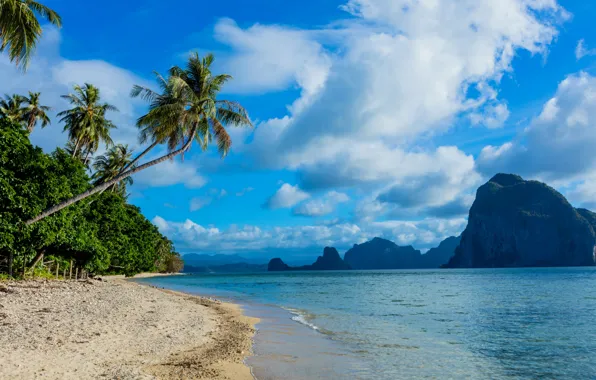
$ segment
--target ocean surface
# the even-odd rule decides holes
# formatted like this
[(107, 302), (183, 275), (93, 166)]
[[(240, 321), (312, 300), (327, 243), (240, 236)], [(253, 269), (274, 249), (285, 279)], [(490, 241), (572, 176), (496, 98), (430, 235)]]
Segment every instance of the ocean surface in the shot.
[(596, 379), (596, 267), (584, 268), (565, 268), (362, 271), (195, 275), (151, 278), (138, 281), (185, 292), (213, 296), (241, 304), (247, 314), (261, 318), (255, 340), (255, 355), (247, 360), (257, 379), (567, 379)]

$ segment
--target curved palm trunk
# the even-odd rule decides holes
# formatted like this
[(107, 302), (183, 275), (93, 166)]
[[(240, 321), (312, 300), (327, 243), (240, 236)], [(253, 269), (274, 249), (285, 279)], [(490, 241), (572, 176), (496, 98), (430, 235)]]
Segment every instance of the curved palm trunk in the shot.
[(122, 171), (123, 173), (131, 167), (132, 167), (144, 156), (155, 147), (159, 144), (159, 142), (155, 142), (152, 144), (146, 149), (141, 153), (132, 161), (122, 169)]
[(46, 210), (41, 214), (25, 222), (26, 225), (31, 225), (39, 221), (44, 218), (53, 214), (75, 203), (92, 195), (105, 190), (126, 178), (147, 168), (168, 160), (188, 150), (192, 144), (194, 135), (196, 128), (194, 128), (191, 132), (188, 140), (181, 149), (175, 151), (125, 172), (108, 181), (101, 184), (85, 192), (67, 200)]

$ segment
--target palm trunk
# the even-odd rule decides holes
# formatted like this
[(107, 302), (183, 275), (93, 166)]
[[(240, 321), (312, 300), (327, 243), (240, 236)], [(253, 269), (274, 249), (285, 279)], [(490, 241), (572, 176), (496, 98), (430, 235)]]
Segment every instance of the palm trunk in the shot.
[(119, 175), (110, 180), (99, 185), (85, 192), (67, 200), (46, 210), (41, 214), (27, 221), (26, 220), (26, 225), (30, 225), (39, 221), (44, 218), (53, 214), (79, 201), (104, 190), (128, 177), (145, 169), (175, 157), (189, 149), (193, 141), (196, 128), (193, 129), (188, 140), (181, 149), (175, 151), (130, 170)]
[(28, 130), (30, 133), (34, 131), (33, 130), (35, 125), (35, 117), (33, 116), (31, 116), (29, 121), (28, 124)]
[(160, 143), (158, 142), (157, 141), (152, 144), (140, 154), (132, 161), (122, 169), (122, 172), (124, 172), (128, 169), (132, 167), (144, 156), (156, 146)]
[(79, 147), (79, 145), (81, 141), (81, 137), (79, 137), (76, 142), (75, 148), (73, 152), (72, 158), (74, 158), (75, 157)]
[(89, 151), (88, 149), (85, 157), (84, 164), (86, 166), (88, 162), (89, 155), (91, 152), (90, 148)]

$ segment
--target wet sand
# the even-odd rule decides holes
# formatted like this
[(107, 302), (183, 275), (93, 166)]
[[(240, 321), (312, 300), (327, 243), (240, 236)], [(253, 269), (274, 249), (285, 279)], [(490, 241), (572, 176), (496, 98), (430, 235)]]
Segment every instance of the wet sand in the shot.
[(256, 319), (245, 317), (238, 306), (206, 298), (168, 291), (117, 279), (104, 282), (95, 280), (76, 281), (32, 281), (0, 284), (0, 379), (44, 378), (49, 379), (77, 378), (86, 379), (253, 379), (252, 374), (243, 361), (250, 354)]

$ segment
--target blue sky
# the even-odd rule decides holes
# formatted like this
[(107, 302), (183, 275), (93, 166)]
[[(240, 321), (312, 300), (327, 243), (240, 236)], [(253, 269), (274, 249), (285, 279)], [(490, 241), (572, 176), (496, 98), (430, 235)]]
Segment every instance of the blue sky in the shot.
[[(591, 27), (596, 14), (596, 3), (576, 0), (450, 0), (310, 0), (292, 2), (272, 0), (211, 2), (179, 1), (175, 6), (159, 0), (84, 2), (69, 0), (49, 0), (44, 3), (61, 13), (65, 26), (60, 30), (47, 28), (30, 71), (24, 76), (0, 56), (0, 79), (5, 93), (41, 91), (43, 100), (59, 112), (67, 106), (58, 98), (76, 83), (90, 82), (100, 87), (105, 99), (121, 109), (110, 117), (118, 126), (114, 139), (139, 149), (134, 122), (146, 109), (145, 103), (127, 97), (132, 84), (152, 85), (152, 71), (164, 72), (173, 64), (183, 64), (189, 51), (216, 53), (216, 71), (227, 72), (236, 78), (221, 96), (243, 103), (257, 127), (253, 130), (231, 130), (235, 146), (224, 161), (211, 151), (202, 154), (196, 145), (183, 161), (171, 162), (136, 176), (130, 199), (184, 252), (257, 254), (262, 251), (291, 255), (332, 244), (342, 250), (378, 235), (425, 250), (447, 237), (462, 232), (476, 188), (499, 171), (518, 173), (527, 178), (543, 180), (564, 193), (575, 206), (596, 207), (596, 160), (592, 153), (596, 138), (596, 69), (596, 29)], [(49, 128), (34, 131), (31, 141), (50, 151), (66, 141), (57, 119)]]

